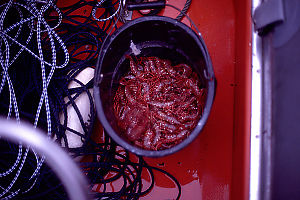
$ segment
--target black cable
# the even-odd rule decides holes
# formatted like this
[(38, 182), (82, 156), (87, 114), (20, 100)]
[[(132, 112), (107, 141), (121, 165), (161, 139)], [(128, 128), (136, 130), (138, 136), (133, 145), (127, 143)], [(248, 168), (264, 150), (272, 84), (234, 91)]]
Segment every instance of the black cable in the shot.
[(185, 4), (179, 15), (176, 17), (176, 20), (181, 21), (182, 19), (185, 15), (190, 7), (192, 0), (186, 0)]

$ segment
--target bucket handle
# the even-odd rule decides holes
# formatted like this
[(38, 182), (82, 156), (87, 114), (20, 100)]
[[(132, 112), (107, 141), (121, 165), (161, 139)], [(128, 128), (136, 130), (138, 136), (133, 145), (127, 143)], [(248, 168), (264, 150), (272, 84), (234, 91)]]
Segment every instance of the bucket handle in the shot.
[(165, 8), (166, 3), (164, 2), (166, 1), (157, 0), (159, 1), (147, 2), (136, 3), (128, 2), (126, 6), (126, 7), (128, 11), (138, 10), (151, 9), (160, 9), (158, 10)]

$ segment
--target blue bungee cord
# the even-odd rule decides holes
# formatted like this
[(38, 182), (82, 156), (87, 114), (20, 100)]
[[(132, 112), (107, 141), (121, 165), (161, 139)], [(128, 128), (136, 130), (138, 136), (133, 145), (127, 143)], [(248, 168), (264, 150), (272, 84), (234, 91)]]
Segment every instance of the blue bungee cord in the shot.
[[(3, 44), (4, 42), (5, 48), (5, 57), (1, 51), (0, 54), (0, 61), (3, 71), (2, 70), (3, 75), (3, 79), (1, 80), (7, 80), (8, 85), (10, 93), (9, 96), (10, 98), (9, 103), (9, 107), (7, 116), (8, 120), (11, 116), (12, 111), (12, 107), (14, 108), (15, 116), (17, 121), (19, 122), (20, 120), (17, 103), (15, 94), (13, 86), (10, 78), (8, 74), (9, 62), (9, 50), (10, 52), (8, 41), (4, 38), (2, 34), (0, 36), (2, 40), (1, 44)], [(20, 165), (13, 179), (9, 185), (8, 184), (7, 188), (3, 188), (3, 191), (0, 193), (0, 197), (3, 197), (13, 186), (19, 176), (26, 159), (26, 151), (24, 155)], [(23, 145), (19, 144), (19, 150), (17, 158), (15, 162), (6, 172), (2, 173), (1, 172), (1, 177), (9, 175), (11, 173), (15, 170), (21, 159), (22, 155), (22, 146)], [(3, 26), (3, 22), (6, 14), (7, 13), (9, 8), (12, 4), (11, 0), (7, 5), (4, 10), (1, 14), (0, 23), (1, 27)], [(17, 191), (13, 193), (8, 196), (14, 196), (17, 192)], [(1, 89), (0, 91), (2, 91), (4, 84), (1, 84)]]
[(99, 18), (96, 17), (96, 13), (98, 8), (101, 6), (102, 6), (103, 3), (107, 1), (105, 0), (99, 0), (101, 1), (97, 2), (96, 7), (95, 5), (92, 11), (92, 15), (94, 19), (100, 22), (107, 21), (114, 18), (119, 12), (121, 10), (122, 0), (118, 0), (118, 7), (115, 12), (108, 17), (104, 18), (99, 17)]
[[(20, 121), (19, 113), (17, 105), (16, 97), (13, 86), (8, 73), (9, 66), (13, 65), (15, 61), (17, 61), (19, 56), (25, 51), (30, 54), (38, 60), (41, 66), (41, 71), (42, 91), (40, 99), (34, 120), (33, 127), (37, 127), (43, 105), (45, 105), (45, 109), (47, 122), (47, 129), (49, 138), (52, 132), (51, 125), (52, 124), (51, 117), (51, 112), (49, 104), (48, 91), (47, 90), (56, 68), (64, 68), (69, 62), (69, 56), (68, 51), (63, 42), (53, 29), (58, 27), (62, 20), (61, 14), (59, 10), (53, 2), (54, 1), (49, 1), (39, 9), (37, 7), (36, 1), (14, 2), (11, 0), (6, 4), (0, 5), (1, 8), (6, 7), (1, 13), (1, 18), (3, 22), (10, 8), (15, 8), (18, 10), (20, 21), (12, 25), (5, 29), (2, 22), (1, 31), (1, 44), (5, 42), (6, 50), (0, 53), (1, 55), (5, 52), (7, 56), (1, 56), (2, 61), (1, 61), (2, 69), (3, 67), (0, 95), (7, 81), (8, 82), (9, 90), (9, 97), (10, 97), (8, 109), (8, 118), (10, 118), (12, 113), (13, 107), (17, 121)], [(1, 187), (3, 191), (0, 195), (3, 198), (11, 198), (18, 194), (21, 190), (10, 191), (19, 176), (27, 157), (29, 151), (28, 147), (23, 156), (22, 154), (22, 145), (19, 146), (19, 152), (16, 161), (9, 170), (1, 174), (2, 177), (10, 174), (18, 167), (18, 169), (12, 181), (7, 188)], [(59, 15), (59, 22), (54, 28), (50, 28), (43, 16), (45, 12), (51, 5)], [(50, 46), (52, 55), (52, 62), (46, 61), (44, 57), (44, 53), (42, 47), (42, 43), (45, 39), (44, 34), (41, 33), (46, 33), (50, 42)], [(56, 46), (54, 40), (55, 38), (58, 42), (65, 55), (65, 62), (60, 65), (56, 65)], [(25, 43), (23, 43), (17, 39), (20, 34), (22, 27), (26, 24), (30, 24), (30, 31)], [(40, 159), (34, 152), (36, 158), (37, 164), (36, 168), (29, 179), (37, 178), (37, 177), (44, 160), (44, 156)], [(17, 45), (20, 49), (11, 61), (10, 59), (10, 51), (9, 47), (12, 45)], [(36, 34), (37, 52), (31, 49), (29, 43), (31, 43), (34, 36)], [(24, 17), (20, 8), (25, 9), (26, 12), (30, 13), (30, 17)], [(35, 179), (30, 187), (22, 193), (28, 192), (33, 187), (37, 180)], [(76, 81), (75, 76), (78, 72), (75, 73), (67, 79)], [(8, 34), (16, 29), (18, 29), (16, 35), (12, 36)], [(100, 48), (98, 48), (90, 53), (95, 54), (94, 59)], [(91, 102), (92, 101), (92, 97), (87, 89), (85, 89)], [(51, 67), (50, 71), (47, 75), (46, 70), (47, 65)], [(72, 99), (72, 106), (76, 108), (76, 104)], [(93, 35), (89, 35), (94, 38), (91, 40), (98, 41)], [(36, 28), (32, 26), (36, 24)], [(99, 46), (98, 42), (95, 46)], [(80, 123), (84, 123), (82, 119)], [(93, 86), (91, 83), (89, 87)]]
[[(66, 66), (69, 60), (67, 49), (59, 37), (42, 17), (45, 11), (52, 5), (59, 14), (60, 18), (59, 25), (61, 21), (61, 15), (53, 1), (50, 1), (39, 10), (37, 8), (35, 3), (31, 1), (26, 5), (14, 2), (11, 0), (6, 4), (0, 6), (5, 6), (5, 8), (1, 14), (0, 22), (1, 26), (1, 44), (4, 42), (6, 48), (5, 51), (5, 60), (2, 51), (1, 54), (1, 63), (3, 71), (0, 91), (1, 92), (5, 84), (5, 80), (7, 80), (9, 91), (9, 95), (10, 97), (7, 118), (11, 118), (12, 110), (14, 108), (15, 117), (18, 122), (20, 120), (17, 102), (13, 86), (7, 70), (24, 50), (25, 50), (39, 58), (41, 64), (43, 87), (42, 92), (34, 123), (34, 127), (37, 127), (38, 122), (43, 103), (45, 102), (46, 113), (47, 117), (48, 135), (50, 138), (51, 132), (51, 116), (48, 97), (47, 88), (53, 75), (55, 68), (61, 68)], [(30, 33), (25, 45), (21, 45), (16, 39), (20, 33), (21, 28), (20, 26), (15, 37), (8, 36), (8, 32), (19, 26), (27, 22), (31, 22), (33, 25), (33, 20), (37, 18), (37, 36), (38, 56), (26, 47), (32, 38), (32, 30)], [(16, 168), (19, 165), (18, 169), (14, 177), (9, 185), (0, 195), (2, 199), (9, 191), (11, 194), (4, 198), (11, 198), (19, 193), (19, 189), (14, 192), (10, 192), (10, 190), (13, 186), (18, 178), (26, 160), (29, 151), (29, 147), (27, 147), (20, 165), (19, 164), (22, 156), (22, 145), (20, 144), (17, 158), (14, 164), (5, 172), (0, 174), (0, 177), (6, 176), (12, 173)], [(23, 20), (23, 15), (19, 8), (17, 9), (20, 15), (21, 21), (5, 30), (4, 29), (3, 23), (9, 9), (13, 6), (21, 6), (31, 13), (33, 16), (28, 19)], [(47, 31), (50, 40), (52, 53), (52, 57), (51, 70), (48, 76), (46, 76), (45, 65), (41, 43), (41, 33)], [(65, 63), (61, 66), (56, 66), (56, 48), (54, 43), (53, 36), (57, 39), (65, 54)], [(10, 52), (9, 45), (7, 38), (12, 42), (22, 47), (10, 63)], [(40, 160), (34, 151), (37, 163), (37, 166), (30, 179), (34, 177), (37, 178), (37, 175), (44, 161), (44, 156)], [(41, 22), (47, 30), (41, 30)], [(34, 180), (32, 185), (27, 191), (34, 186), (36, 180)]]

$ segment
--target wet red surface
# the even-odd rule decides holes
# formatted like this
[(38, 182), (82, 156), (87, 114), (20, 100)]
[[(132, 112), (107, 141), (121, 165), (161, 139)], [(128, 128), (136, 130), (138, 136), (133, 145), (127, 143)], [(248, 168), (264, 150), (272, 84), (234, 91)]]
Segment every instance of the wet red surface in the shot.
[[(203, 37), (208, 48), (212, 60), (217, 82), (217, 89), (215, 99), (210, 116), (204, 129), (197, 139), (187, 147), (181, 151), (169, 156), (161, 158), (145, 158), (150, 165), (158, 166), (174, 175), (179, 181), (182, 187), (182, 194), (181, 199), (187, 200), (192, 199), (210, 199), (214, 200), (229, 199), (248, 199), (249, 147), (250, 123), (250, 81), (251, 77), (250, 52), (251, 45), (250, 44), (250, 2), (226, 0), (219, 1), (201, 0), (202, 1), (193, 0), (188, 14), (197, 25)], [(176, 189), (174, 184), (157, 172), (154, 189), (149, 195), (141, 199), (168, 199), (176, 194)], [(169, 0), (168, 3), (176, 6), (182, 8), (185, 1), (181, 0)], [(178, 14), (171, 8), (166, 8), (164, 15), (173, 17)], [(183, 21), (189, 24), (186, 19)]]

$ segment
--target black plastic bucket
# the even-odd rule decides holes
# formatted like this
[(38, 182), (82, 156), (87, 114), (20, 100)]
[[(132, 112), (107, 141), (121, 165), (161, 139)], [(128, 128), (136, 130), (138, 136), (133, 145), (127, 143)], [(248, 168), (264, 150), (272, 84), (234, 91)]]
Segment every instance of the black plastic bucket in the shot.
[[(113, 140), (126, 149), (138, 155), (153, 157), (165, 156), (176, 152), (186, 146), (194, 140), (203, 128), (208, 118), (213, 102), (215, 90), (215, 79), (212, 64), (205, 45), (201, 36), (196, 34), (193, 30), (184, 24), (172, 18), (157, 16), (142, 17), (127, 23), (114, 32), (104, 43), (97, 62), (94, 83), (94, 95), (97, 112), (100, 120), (107, 133), (111, 136)], [(113, 99), (116, 91), (119, 85), (119, 79), (129, 71), (129, 66), (128, 55), (132, 55), (132, 51), (130, 47), (131, 41), (141, 50), (141, 56), (156, 56), (163, 59), (168, 59), (174, 64), (185, 63), (192, 67), (198, 74), (202, 83), (207, 90), (207, 97), (203, 113), (196, 127), (185, 140), (175, 146), (168, 149), (155, 151), (146, 150), (133, 145), (120, 133), (113, 110)]]

